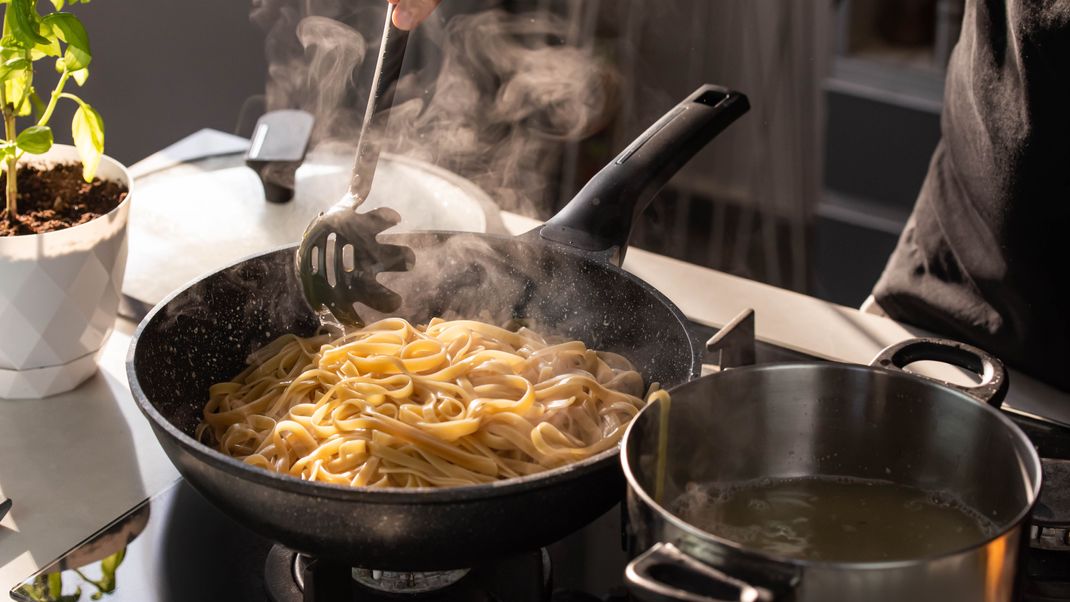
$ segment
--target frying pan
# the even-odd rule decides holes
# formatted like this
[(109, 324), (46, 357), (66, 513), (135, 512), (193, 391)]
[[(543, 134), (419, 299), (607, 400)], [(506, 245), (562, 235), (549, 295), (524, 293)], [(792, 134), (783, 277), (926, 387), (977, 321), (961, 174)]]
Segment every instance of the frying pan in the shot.
[[(127, 365), (131, 392), (166, 453), (189, 483), (213, 503), (246, 526), (297, 551), (355, 566), (396, 571), (445, 570), (475, 566), (481, 561), (546, 545), (590, 522), (622, 498), (624, 485), (615, 449), (555, 470), (488, 484), (438, 489), (370, 489), (310, 482), (252, 467), (202, 444), (192, 438), (211, 384), (229, 379), (242, 370), (249, 353), (284, 333), (313, 334), (319, 322), (303, 300), (294, 269), (294, 245), (246, 259), (194, 282), (158, 304), (140, 324), (132, 340)], [(710, 140), (749, 108), (745, 95), (705, 84), (660, 119), (596, 175), (561, 212), (540, 228), (518, 237), (452, 232), (426, 232), (381, 236), (381, 240), (412, 247), (417, 261), (412, 271), (382, 274), (380, 281), (403, 296), (403, 306), (393, 314), (420, 324), (435, 316), (472, 318), (500, 324), (518, 319), (543, 332), (583, 340), (589, 347), (621, 353), (637, 366), (646, 382), (672, 386), (699, 375), (701, 354), (687, 331), (684, 315), (652, 286), (620, 269), (633, 221), (667, 179)], [(369, 321), (385, 316), (362, 310)]]

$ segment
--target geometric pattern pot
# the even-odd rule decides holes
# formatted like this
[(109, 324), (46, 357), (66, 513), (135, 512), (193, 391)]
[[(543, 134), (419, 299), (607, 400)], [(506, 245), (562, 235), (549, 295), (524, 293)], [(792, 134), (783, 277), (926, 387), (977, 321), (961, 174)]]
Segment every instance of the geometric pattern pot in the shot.
[[(126, 226), (131, 194), (112, 211), (85, 224), (49, 233), (0, 238), (0, 398), (39, 398), (73, 389), (96, 372), (95, 357), (113, 326), (116, 318), (127, 254)], [(43, 165), (80, 160), (73, 146), (55, 144), (49, 153), (31, 158), (32, 163)], [(101, 179), (119, 181), (131, 189), (131, 180), (123, 165), (106, 156), (97, 171)]]

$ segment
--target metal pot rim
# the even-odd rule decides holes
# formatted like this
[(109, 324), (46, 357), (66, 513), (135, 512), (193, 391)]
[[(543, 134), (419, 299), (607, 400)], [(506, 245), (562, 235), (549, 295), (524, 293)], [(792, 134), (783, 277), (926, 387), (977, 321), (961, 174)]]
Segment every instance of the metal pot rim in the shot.
[[(247, 256), (217, 270), (194, 279), (174, 291), (153, 307), (139, 324), (132, 336), (126, 359), (126, 370), (130, 389), (139, 408), (154, 428), (162, 428), (172, 436), (184, 449), (217, 468), (230, 468), (243, 479), (270, 487), (308, 496), (382, 504), (436, 503), (453, 503), (492, 497), (505, 497), (598, 471), (612, 464), (622, 448), (623, 436), (618, 445), (583, 460), (529, 475), (498, 480), (492, 483), (439, 488), (369, 488), (308, 481), (254, 467), (199, 442), (178, 428), (159, 412), (142, 389), (134, 367), (136, 347), (143, 332), (163, 308), (198, 282), (250, 260), (282, 251), (296, 249), (297, 244), (287, 244)], [(686, 324), (686, 320), (679, 308), (649, 283), (614, 265), (600, 262), (604, 267), (632, 281), (669, 307), (681, 324)], [(550, 245), (554, 243), (524, 241), (523, 236), (447, 231), (422, 231), (400, 235), (385, 235), (384, 240), (391, 236), (434, 235), (466, 235), (538, 245)], [(692, 340), (692, 362), (690, 379), (697, 377), (701, 369), (696, 346)], [(553, 250), (590, 260), (590, 254), (569, 247), (554, 245)]]
[[(891, 377), (908, 379), (926, 385), (939, 387), (962, 398), (964, 402), (970, 403), (981, 411), (989, 413), (1003, 424), (1019, 442), (1023, 442), (1037, 476), (1031, 488), (1029, 504), (993, 535), (967, 546), (932, 555), (900, 560), (860, 562), (838, 562), (795, 558), (763, 552), (705, 531), (682, 519), (660, 504), (638, 483), (628, 457), (628, 448), (635, 425), (644, 412), (650, 411), (650, 405), (644, 406), (628, 425), (620, 445), (620, 460), (629, 491), (640, 498), (642, 502), (657, 512), (662, 519), (701, 541), (709, 541), (760, 561), (796, 567), (816, 567), (825, 570), (889, 570), (937, 561), (957, 556), (987, 545), (1019, 527), (1027, 519), (1039, 496), (1043, 478), (1040, 459), (1036, 449), (1022, 430), (1000, 411), (971, 397), (967, 394), (925, 378), (905, 372), (878, 367), (836, 362), (787, 362), (734, 368), (728, 373), (734, 373), (820, 367), (861, 372), (878, 371)], [(709, 378), (716, 378), (726, 373), (718, 372), (676, 386), (668, 391), (670, 396), (675, 392)]]

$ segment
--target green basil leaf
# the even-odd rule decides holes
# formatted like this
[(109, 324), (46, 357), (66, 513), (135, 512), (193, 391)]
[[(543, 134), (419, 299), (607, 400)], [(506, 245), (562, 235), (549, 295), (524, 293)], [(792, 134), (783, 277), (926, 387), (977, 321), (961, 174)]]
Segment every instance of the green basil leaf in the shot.
[(104, 141), (104, 127), (103, 120), (99, 113), (89, 105), (79, 100), (79, 106), (74, 115), (72, 122), (72, 133), (75, 145), (83, 164), (83, 177), (88, 183), (93, 180), (103, 155)]
[(44, 113), (47, 105), (44, 102), (38, 95), (35, 90), (31, 90), (29, 96), (30, 103), (35, 120), (40, 120)]
[[(0, 39), (0, 61), (5, 61), (24, 56), (24, 49), (15, 46), (13, 37), (5, 36)], [(1, 3), (4, 0), (0, 0)]]
[(25, 117), (31, 115), (33, 108), (30, 103), (24, 102), (17, 108), (19, 109), (15, 112), (17, 117)]
[(48, 577), (45, 575), (39, 575), (34, 578), (34, 586), (39, 592), (46, 593)]
[(87, 67), (91, 60), (91, 56), (88, 35), (83, 25), (74, 14), (58, 12), (45, 16), (42, 21), (45, 26), (50, 27), (55, 36), (67, 44), (64, 60), (68, 70), (75, 71)]
[(62, 576), (60, 572), (49, 573), (47, 577), (48, 593), (51, 598), (57, 598), (61, 596), (63, 587), (62, 580)]
[[(4, 89), (5, 98), (10, 100), (11, 103), (16, 103), (32, 90), (32, 79), (33, 73), (32, 69), (19, 70), (11, 71), (6, 78), (1, 79)], [(30, 106), (26, 103), (21, 103), (17, 116), (23, 116), (29, 114)]]
[(56, 11), (60, 11), (64, 8), (65, 2), (64, 0), (50, 0), (53, 5)]
[(50, 41), (39, 33), (39, 25), (40, 17), (36, 14), (35, 0), (10, 0), (10, 22), (11, 32), (15, 39), (21, 46), (29, 48), (38, 45), (46, 45)]
[(6, 79), (12, 71), (26, 70), (31, 67), (31, 62), (22, 56), (9, 59), (0, 64), (0, 80)]
[(101, 560), (102, 581), (114, 579), (115, 573), (125, 557), (126, 548), (122, 548), (117, 552)]
[(101, 560), (101, 570), (102, 576), (100, 586), (101, 590), (106, 593), (110, 593), (114, 591), (117, 583), (116, 575), (116, 571), (125, 558), (126, 549), (125, 547), (115, 553)]
[(26, 128), (16, 136), (16, 145), (21, 149), (32, 154), (41, 154), (49, 150), (53, 143), (53, 134), (51, 128), (47, 126), (43, 126), (34, 125)]
[(58, 57), (62, 55), (62, 50), (59, 39), (53, 38), (45, 44), (37, 44), (31, 48), (31, 60), (37, 60), (46, 56)]
[(10, 142), (6, 142), (0, 145), (0, 159), (6, 160), (8, 158), (17, 155), (18, 149), (16, 145)]
[(16, 138), (16, 143), (19, 148), (31, 154), (41, 154), (47, 151), (52, 147), (53, 141), (53, 136), (51, 128), (44, 126), (33, 125), (28, 127), (18, 134)]
[(89, 74), (88, 68), (83, 68), (72, 72), (71, 74), (78, 86), (82, 86), (87, 81)]

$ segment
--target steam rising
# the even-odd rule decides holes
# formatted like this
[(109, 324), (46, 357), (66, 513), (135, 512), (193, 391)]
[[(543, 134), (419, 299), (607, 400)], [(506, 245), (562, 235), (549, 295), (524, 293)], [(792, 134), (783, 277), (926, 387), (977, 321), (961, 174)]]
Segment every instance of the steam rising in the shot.
[[(588, 49), (564, 44), (567, 22), (552, 13), (511, 14), (494, 10), (451, 17), (444, 26), (434, 18), (423, 24), (412, 34), (403, 74), (389, 118), (390, 132), (383, 142), (383, 150), (426, 160), (472, 179), (504, 208), (545, 218), (553, 210), (554, 184), (564, 141), (582, 139), (601, 129), (617, 104), (618, 75)], [(253, 20), (268, 28), (267, 47), (269, 64), (268, 109), (301, 108), (317, 116), (312, 143), (321, 149), (328, 144), (340, 151), (355, 145), (370, 78), (369, 62), (374, 62), (383, 15), (381, 8), (347, 12), (343, 2), (260, 0), (254, 3)]]
[[(304, 86), (287, 94), (287, 98), (297, 91), (308, 99), (304, 109), (316, 116), (316, 136), (323, 137), (334, 124), (351, 119), (342, 108), (347, 88), (352, 84), (351, 79), (354, 67), (363, 61), (366, 51), (365, 41), (357, 31), (337, 21), (325, 17), (311, 16), (301, 20), (296, 29), (297, 37), (309, 58), (307, 76), (303, 82)], [(270, 75), (274, 81), (276, 77), (272, 69)], [(282, 77), (279, 82), (285, 83), (288, 78)]]
[[(553, 185), (564, 141), (584, 138), (600, 129), (616, 107), (617, 74), (589, 50), (563, 44), (566, 22), (550, 14), (510, 15), (499, 10), (452, 17), (444, 27), (433, 21), (422, 24), (410, 40), (436, 43), (431, 58), (408, 50), (406, 74), (399, 83), (384, 149), (432, 162), (472, 179), (507, 209), (544, 217), (552, 211)], [(695, 372), (691, 339), (671, 306), (632, 277), (573, 253), (550, 253), (521, 239), (424, 233), (393, 235), (383, 241), (412, 247), (418, 257), (414, 270), (381, 274), (380, 282), (399, 293), (405, 302), (396, 314), (418, 324), (434, 316), (461, 316), (504, 325), (516, 320), (538, 325), (545, 332), (582, 340), (591, 347), (621, 353), (639, 367), (647, 383), (677, 384)], [(160, 309), (138, 343), (139, 373), (146, 396), (176, 424), (190, 430), (197, 422), (207, 387), (239, 373), (248, 354), (283, 333), (310, 334), (319, 322), (305, 303), (295, 274), (292, 250), (278, 250), (227, 268), (189, 287)], [(370, 78), (362, 67), (372, 60), (382, 19), (382, 5), (374, 10), (352, 9), (350, 0), (254, 0), (253, 20), (266, 28), (269, 68), (268, 109), (301, 108), (317, 116), (312, 144), (350, 150), (356, 141)], [(382, 317), (367, 309), (360, 313), (367, 321)]]

